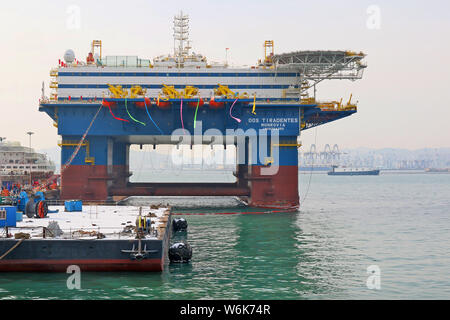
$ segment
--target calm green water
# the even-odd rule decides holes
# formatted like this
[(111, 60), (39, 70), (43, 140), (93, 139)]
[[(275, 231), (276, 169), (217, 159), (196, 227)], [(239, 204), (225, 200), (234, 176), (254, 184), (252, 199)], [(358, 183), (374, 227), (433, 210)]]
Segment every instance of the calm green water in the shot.
[[(81, 273), (81, 290), (69, 290), (66, 286), (67, 274), (0, 274), (0, 298), (7, 299), (326, 299), (395, 299), (408, 298), (415, 299), (450, 298), (450, 174), (383, 174), (377, 177), (331, 177), (320, 174), (300, 174), (301, 199), (311, 178), (309, 192), (299, 213), (251, 215), (202, 215), (186, 216), (189, 226), (187, 238), (194, 250), (192, 262), (186, 265), (169, 265), (163, 273)], [(366, 287), (367, 269), (369, 265), (378, 265), (381, 271), (381, 289), (372, 291)], [(211, 203), (211, 199), (198, 199), (199, 209), (174, 209), (177, 213), (195, 212), (233, 212), (235, 208), (207, 208)]]

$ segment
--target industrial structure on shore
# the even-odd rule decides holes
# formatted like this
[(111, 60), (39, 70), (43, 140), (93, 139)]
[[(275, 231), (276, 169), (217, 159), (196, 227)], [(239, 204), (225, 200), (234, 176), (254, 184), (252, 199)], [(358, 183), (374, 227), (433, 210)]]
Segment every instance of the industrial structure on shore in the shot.
[[(298, 149), (301, 131), (354, 114), (358, 108), (350, 100), (344, 104), (341, 99), (325, 102), (315, 100), (317, 85), (324, 80), (343, 79), (360, 80), (366, 67), (363, 61), (365, 54), (351, 51), (303, 51), (275, 54), (273, 41), (264, 41), (265, 57), (250, 68), (232, 68), (226, 64), (211, 64), (204, 56), (192, 52), (188, 39), (188, 16), (181, 13), (174, 18), (174, 53), (151, 60), (130, 56), (103, 56), (103, 43), (95, 39), (85, 61), (77, 60), (72, 50), (67, 50), (59, 65), (50, 72), (52, 79), (50, 86), (53, 90), (49, 98), (42, 94), (39, 111), (48, 113), (61, 136), (61, 199), (105, 200), (115, 196), (123, 197), (136, 195), (161, 196), (238, 196), (246, 201), (250, 206), (294, 210), (299, 207), (298, 177)], [(133, 144), (139, 145), (178, 144), (213, 144), (236, 145), (236, 183), (129, 183), (129, 147)]]

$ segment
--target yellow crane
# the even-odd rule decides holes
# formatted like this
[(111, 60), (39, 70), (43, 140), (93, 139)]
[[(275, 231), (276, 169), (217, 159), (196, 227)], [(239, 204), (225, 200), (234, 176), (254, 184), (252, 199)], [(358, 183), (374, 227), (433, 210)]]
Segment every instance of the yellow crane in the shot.
[(128, 96), (128, 92), (125, 88), (124, 90), (121, 85), (113, 86), (115, 85), (107, 84), (112, 97), (115, 98), (125, 98)]
[(214, 89), (214, 95), (217, 96), (223, 96), (229, 99), (237, 98), (240, 99), (244, 99), (249, 98), (248, 94), (245, 92), (241, 95), (239, 95), (231, 90), (230, 90), (228, 86), (224, 85), (218, 84), (218, 87)]
[(163, 84), (162, 93), (166, 99), (173, 99), (182, 98), (191, 99), (198, 95), (199, 91), (200, 90), (196, 87), (192, 86), (187, 86), (181, 91), (175, 90), (174, 86), (170, 86)]
[(108, 88), (110, 92), (112, 98), (136, 98), (140, 96), (144, 96), (146, 92), (146, 89), (143, 89), (141, 86), (137, 85), (131, 87), (129, 92), (120, 85), (116, 85), (116, 86), (109, 84), (107, 84), (109, 88)]
[(272, 58), (274, 54), (274, 41), (272, 40), (266, 40), (264, 43), (264, 51), (265, 55), (264, 62), (265, 64), (270, 65), (273, 63), (272, 60)]
[(346, 105), (343, 105), (342, 100), (343, 100), (341, 97), (340, 101), (316, 102), (313, 98), (307, 98), (309, 99), (313, 99), (310, 101), (306, 99), (304, 101), (303, 98), (301, 104), (309, 103), (313, 104), (317, 103), (318, 107), (323, 110), (326, 111), (339, 111), (356, 110), (357, 106), (356, 104), (352, 103), (351, 104), (352, 95), (352, 93)]
[(181, 98), (182, 96), (182, 94), (175, 89), (174, 86), (170, 86), (163, 84), (162, 92), (165, 97), (171, 99)]
[(99, 49), (99, 60), (103, 59), (102, 58), (102, 41), (100, 40), (93, 40), (91, 44), (91, 51), (94, 56), (95, 50), (95, 48), (98, 47)]
[(236, 94), (234, 92), (229, 89), (229, 87), (224, 85), (218, 84), (218, 87), (214, 89), (214, 95), (217, 96), (225, 96), (225, 97), (230, 99), (235, 97)]
[(198, 96), (199, 89), (195, 87), (191, 86), (186, 86), (184, 89), (183, 93), (183, 97), (189, 99), (194, 98), (197, 94)]
[(143, 89), (141, 86), (137, 85), (136, 86), (132, 86), (130, 89), (130, 98), (136, 98), (140, 96), (145, 96), (146, 92), (146, 89)]

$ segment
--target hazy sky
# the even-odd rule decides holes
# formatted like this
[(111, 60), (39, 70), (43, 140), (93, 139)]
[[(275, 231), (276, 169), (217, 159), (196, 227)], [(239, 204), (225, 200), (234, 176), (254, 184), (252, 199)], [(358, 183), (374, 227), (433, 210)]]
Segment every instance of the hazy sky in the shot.
[[(254, 65), (263, 54), (263, 40), (274, 39), (276, 53), (309, 49), (362, 51), (368, 54), (366, 60), (368, 67), (362, 80), (351, 82), (347, 80), (326, 82), (318, 86), (318, 97), (322, 99), (347, 99), (351, 92), (358, 102), (358, 114), (317, 128), (317, 144), (338, 144), (342, 148), (365, 146), (374, 148), (397, 147), (412, 149), (426, 147), (450, 147), (450, 1), (265, 1), (261, 0), (193, 1), (46, 1), (3, 1), (0, 8), (0, 76), (0, 136), (28, 144), (27, 130), (34, 131), (33, 148), (52, 148), (60, 138), (47, 115), (38, 111), (38, 101), (43, 80), (48, 95), (49, 71), (70, 47), (74, 50), (77, 58), (84, 60), (90, 48), (90, 43), (94, 38), (103, 40), (103, 55), (137, 55), (142, 59), (173, 52), (172, 17), (181, 9), (191, 16), (190, 33), (194, 51), (206, 55), (211, 61), (224, 61), (225, 47), (229, 47), (228, 61), (236, 65)], [(302, 133), (303, 144), (314, 142), (315, 128)], [(73, 28), (72, 8), (79, 8), (79, 28)], [(380, 24), (374, 23), (375, 14), (372, 8), (380, 11)]]

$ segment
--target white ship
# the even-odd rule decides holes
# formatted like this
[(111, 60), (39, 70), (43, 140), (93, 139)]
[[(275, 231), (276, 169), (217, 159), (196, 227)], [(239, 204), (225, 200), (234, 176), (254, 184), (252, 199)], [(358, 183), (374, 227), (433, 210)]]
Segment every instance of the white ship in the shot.
[(21, 146), (19, 142), (9, 142), (1, 140), (0, 143), (0, 184), (4, 185), (18, 183), (27, 184), (32, 181), (48, 178), (55, 172), (55, 164), (44, 154), (38, 153), (32, 148)]

